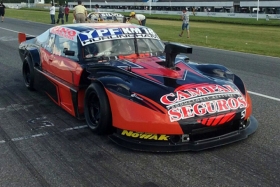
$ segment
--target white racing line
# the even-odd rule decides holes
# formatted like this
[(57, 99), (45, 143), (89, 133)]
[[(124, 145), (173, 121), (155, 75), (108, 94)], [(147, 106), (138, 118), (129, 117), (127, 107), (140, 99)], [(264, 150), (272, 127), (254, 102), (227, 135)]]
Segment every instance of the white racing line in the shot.
[[(12, 142), (23, 140), (35, 138), (44, 136), (52, 134), (56, 134), (55, 132), (53, 133), (44, 132), (46, 133), (41, 133), (28, 136), (19, 137), (17, 138), (13, 138), (7, 141), (14, 141)], [(251, 91), (248, 91), (248, 93), (261, 97), (272, 100), (280, 102), (280, 98), (278, 98), (270, 96), (255, 92)], [(68, 131), (76, 130), (85, 128), (89, 127), (86, 125), (82, 125), (84, 126), (78, 126), (64, 129), (59, 131), (60, 133)], [(1, 29), (16, 33), (19, 33), (19, 31), (17, 31), (1, 27), (0, 28)], [(4, 140), (0, 140), (0, 144), (7, 142)], [(35, 35), (25, 34), (29, 36), (33, 36)]]
[(248, 91), (249, 94), (250, 92), (250, 94), (262, 97), (272, 100), (280, 102), (280, 98), (278, 98), (266, 95), (251, 91)]
[(85, 125), (81, 125), (83, 126), (79, 126), (67, 128), (61, 130), (57, 132), (45, 132), (32, 135), (19, 137), (15, 138), (13, 138), (6, 140), (0, 140), (0, 144), (6, 143), (6, 142), (10, 141), (14, 142), (24, 140), (40, 137), (46, 136), (49, 135), (61, 133), (69, 131), (77, 130), (86, 128), (89, 126)]
[[(0, 29), (12, 32), (16, 33), (20, 33), (21, 32), (17, 31), (5, 28), (1, 27), (0, 28)], [(26, 33), (27, 36), (33, 36), (35, 35), (31, 35)]]

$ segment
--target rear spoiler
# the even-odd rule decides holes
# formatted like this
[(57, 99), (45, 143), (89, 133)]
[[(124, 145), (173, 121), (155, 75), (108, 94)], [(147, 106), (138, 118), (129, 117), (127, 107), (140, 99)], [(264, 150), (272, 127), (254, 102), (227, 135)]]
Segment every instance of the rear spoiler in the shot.
[(26, 34), (24, 33), (19, 32), (18, 35), (18, 40), (19, 44), (28, 40), (35, 38), (35, 36), (26, 36)]
[(26, 34), (24, 33), (19, 32), (18, 35), (18, 40), (19, 44), (25, 41), (26, 41)]

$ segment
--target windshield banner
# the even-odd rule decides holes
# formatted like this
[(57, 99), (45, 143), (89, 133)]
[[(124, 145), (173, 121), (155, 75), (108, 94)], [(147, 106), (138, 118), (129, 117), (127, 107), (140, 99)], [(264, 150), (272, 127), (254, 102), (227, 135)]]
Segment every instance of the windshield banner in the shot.
[(136, 37), (137, 38), (150, 38), (159, 40), (159, 38), (155, 32), (151, 29), (147, 28), (112, 28), (108, 29), (96, 29), (79, 33), (78, 36), (80, 39), (83, 46), (86, 45), (97, 42), (119, 39), (132, 38)]

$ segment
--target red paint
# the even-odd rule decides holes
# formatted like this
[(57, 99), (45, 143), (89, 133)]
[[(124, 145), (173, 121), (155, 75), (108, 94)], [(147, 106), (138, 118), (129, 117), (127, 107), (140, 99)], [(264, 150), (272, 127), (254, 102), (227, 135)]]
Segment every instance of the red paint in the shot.
[[(158, 111), (153, 110), (126, 99), (115, 94), (105, 89), (109, 99), (112, 113), (113, 122), (113, 126), (120, 129), (130, 130), (140, 132), (160, 134), (183, 134), (182, 130), (180, 126), (177, 122), (170, 122), (168, 115)], [(151, 100), (147, 100), (150, 102), (164, 111), (164, 108), (159, 105)], [(134, 112), (131, 111), (132, 108)]]
[(41, 57), (42, 69), (52, 74), (61, 79), (74, 86), (79, 86), (80, 80), (81, 75), (83, 70), (81, 66), (76, 62), (66, 57), (61, 56), (52, 54), (46, 50), (45, 49), (41, 49)]
[(72, 98), (71, 89), (77, 88), (78, 94), (78, 111), (81, 115), (84, 110), (83, 108), (84, 90), (78, 90), (80, 82), (81, 75), (83, 70), (81, 66), (77, 62), (73, 61), (68, 58), (57, 55), (52, 54), (46, 50), (41, 48), (41, 64), (44, 76), (48, 78), (56, 86), (57, 90), (58, 105), (60, 106), (72, 115), (75, 116), (74, 105)]

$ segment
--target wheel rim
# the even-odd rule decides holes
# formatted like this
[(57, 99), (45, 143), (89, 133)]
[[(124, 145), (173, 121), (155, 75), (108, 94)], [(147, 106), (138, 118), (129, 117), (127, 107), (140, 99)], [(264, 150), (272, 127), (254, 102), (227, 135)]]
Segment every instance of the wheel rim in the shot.
[(101, 115), (101, 111), (99, 98), (98, 97), (95, 93), (91, 93), (89, 97), (88, 104), (89, 115), (90, 123), (92, 127), (97, 127), (99, 124), (100, 119)]
[(25, 64), (24, 71), (25, 81), (28, 86), (30, 83), (30, 70), (28, 64)]

